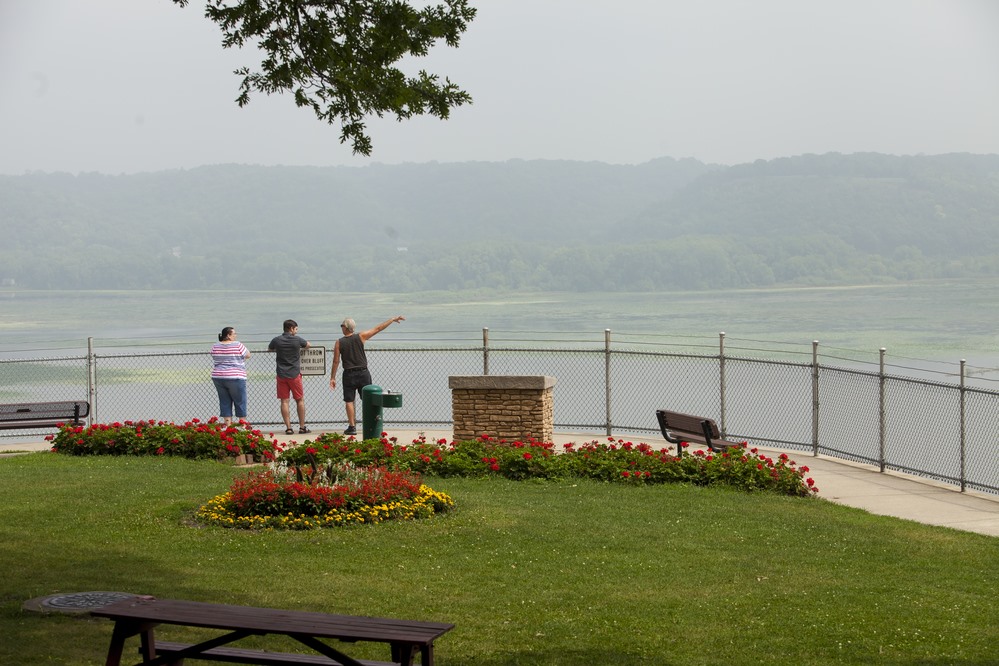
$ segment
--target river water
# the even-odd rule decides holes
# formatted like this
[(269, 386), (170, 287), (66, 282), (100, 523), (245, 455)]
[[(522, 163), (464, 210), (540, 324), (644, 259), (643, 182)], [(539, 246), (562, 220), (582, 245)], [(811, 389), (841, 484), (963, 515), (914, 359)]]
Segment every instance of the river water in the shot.
[(210, 291), (186, 292), (137, 291), (103, 292), (0, 291), (0, 357), (48, 355), (85, 349), (89, 337), (99, 346), (198, 350), (212, 343), (223, 326), (235, 326), (244, 343), (260, 346), (281, 332), (281, 322), (288, 317), (299, 321), (300, 334), (315, 345), (333, 345), (341, 319), (353, 316), (362, 330), (400, 313), (408, 318), (376, 337), (374, 345), (482, 345), (486, 327), (491, 345), (567, 346), (603, 347), (607, 330), (614, 343), (718, 352), (719, 334), (724, 331), (726, 348), (752, 354), (810, 356), (812, 341), (819, 341), (821, 353), (845, 361), (877, 365), (881, 348), (885, 348), (887, 362), (902, 369), (912, 367), (956, 378), (961, 359), (966, 359), (968, 376), (999, 384), (999, 309), (994, 304), (999, 278), (840, 288), (810, 288), (668, 293), (553, 293), (471, 294), (464, 292), (393, 294)]

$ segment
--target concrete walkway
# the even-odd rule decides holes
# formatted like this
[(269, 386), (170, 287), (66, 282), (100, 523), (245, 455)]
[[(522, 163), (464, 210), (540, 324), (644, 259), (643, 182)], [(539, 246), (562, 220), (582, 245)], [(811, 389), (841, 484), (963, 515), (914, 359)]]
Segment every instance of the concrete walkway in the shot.
[[(999, 496), (969, 491), (963, 493), (951, 486), (895, 472), (881, 473), (871, 466), (852, 463), (825, 456), (816, 457), (802, 451), (786, 451), (799, 468), (806, 465), (819, 490), (818, 496), (829, 501), (865, 510), (874, 514), (891, 516), (923, 523), (999, 537)], [(451, 431), (440, 429), (401, 429), (389, 428), (388, 433), (404, 445), (423, 434), (428, 440), (451, 439)], [(36, 439), (16, 442), (0, 440), (0, 458), (21, 453), (49, 450), (49, 445), (41, 436)], [(578, 444), (607, 440), (606, 435), (579, 433), (555, 433), (554, 442), (558, 446), (570, 442)], [(665, 443), (661, 437), (646, 435), (615, 434), (615, 438), (636, 443), (644, 442), (659, 449)], [(280, 433), (284, 428), (276, 428), (274, 436), (281, 442), (305, 440), (301, 435), (287, 436)], [(760, 449), (766, 456), (777, 457), (781, 450)], [(326, 430), (316, 429), (308, 438), (313, 438)], [(269, 432), (266, 426), (261, 431)]]

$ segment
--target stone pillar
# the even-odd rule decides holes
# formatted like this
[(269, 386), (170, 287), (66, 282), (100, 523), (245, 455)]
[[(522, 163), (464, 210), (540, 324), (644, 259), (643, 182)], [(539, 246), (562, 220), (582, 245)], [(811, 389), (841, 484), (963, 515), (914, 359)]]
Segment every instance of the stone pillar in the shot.
[(553, 437), (553, 389), (556, 378), (545, 376), (511, 376), (478, 375), (474, 376), (449, 376), (449, 386), (452, 392), (453, 436), (455, 441), (471, 440), (485, 434), (497, 439), (520, 440), (531, 438), (544, 442), (551, 442)]

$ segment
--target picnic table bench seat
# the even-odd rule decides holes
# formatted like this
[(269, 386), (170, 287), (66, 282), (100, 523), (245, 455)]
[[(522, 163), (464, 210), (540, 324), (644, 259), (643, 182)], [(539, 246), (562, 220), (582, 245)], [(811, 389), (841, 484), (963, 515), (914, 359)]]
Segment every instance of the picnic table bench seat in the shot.
[[(200, 653), (196, 658), (215, 661), (246, 664), (258, 664), (264, 666), (282, 666), (293, 664), (328, 666), (343, 666), (337, 662), (323, 655), (311, 654), (275, 652), (235, 647), (222, 646), (206, 650)], [(159, 656), (172, 656), (192, 646), (192, 644), (156, 640), (155, 653)], [(362, 666), (398, 666), (398, 662), (392, 662), (365, 660), (357, 660)]]

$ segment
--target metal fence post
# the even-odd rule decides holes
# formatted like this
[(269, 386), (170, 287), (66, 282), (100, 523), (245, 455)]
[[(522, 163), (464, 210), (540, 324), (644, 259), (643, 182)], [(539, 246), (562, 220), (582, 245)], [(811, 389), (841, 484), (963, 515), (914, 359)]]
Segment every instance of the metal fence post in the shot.
[(817, 456), (819, 444), (819, 424), (820, 412), (819, 389), (819, 377), (818, 350), (819, 340), (813, 340), (812, 345), (812, 442), (813, 456)]
[(483, 341), (483, 375), (489, 375), (489, 335), (488, 337), (489, 330), (487, 326), (482, 329)]
[(612, 431), (611, 400), (611, 329), (605, 329), (604, 333), (605, 337), (605, 403), (606, 425), (606, 435), (611, 437)]
[(966, 359), (960, 359), (960, 387), (959, 391), (960, 405), (960, 486), (961, 493), (966, 491), (966, 422), (966, 388), (965, 384), (966, 370)]
[(93, 346), (93, 337), (87, 337), (87, 371), (88, 399), (90, 403), (90, 408), (88, 418), (88, 425), (92, 425), (95, 421), (97, 408), (96, 403), (96, 377), (95, 358)]
[(719, 332), (719, 362), (720, 384), (720, 417), (719, 422), (722, 439), (727, 438), (726, 415), (726, 383), (724, 343), (726, 332)]
[(880, 358), (879, 369), (879, 461), (880, 471), (884, 472), (886, 467), (885, 452), (885, 440), (886, 426), (885, 422), (886, 414), (886, 408), (885, 387), (886, 383), (885, 370), (885, 358), (886, 348), (882, 347), (879, 354)]

